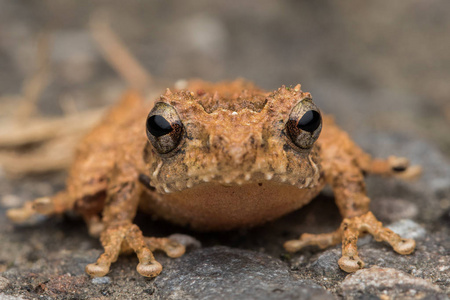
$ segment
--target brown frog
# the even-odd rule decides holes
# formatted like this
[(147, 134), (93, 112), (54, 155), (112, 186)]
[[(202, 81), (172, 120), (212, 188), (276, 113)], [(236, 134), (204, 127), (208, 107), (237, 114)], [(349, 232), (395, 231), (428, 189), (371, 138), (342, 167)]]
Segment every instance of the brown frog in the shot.
[(342, 242), (342, 256), (338, 263), (344, 271), (353, 272), (363, 267), (365, 263), (358, 257), (357, 239), (368, 232), (378, 241), (387, 241), (399, 254), (411, 254), (415, 247), (415, 241), (403, 238), (384, 227), (369, 210), (369, 199), (366, 193), (364, 179), (366, 173), (407, 178), (415, 177), (421, 168), (409, 165), (405, 158), (374, 159), (358, 147), (345, 132), (335, 125), (332, 118), (322, 114), (313, 102), (310, 94), (300, 91), (300, 85), (289, 88), (284, 86), (273, 92), (266, 92), (243, 80), (237, 81), (213, 84), (201, 81), (189, 81), (184, 89), (167, 90), (151, 108), (137, 94), (129, 93), (80, 144), (67, 181), (67, 189), (52, 197), (40, 198), (25, 204), (22, 208), (9, 210), (8, 215), (14, 222), (24, 222), (37, 214), (52, 215), (74, 210), (83, 216), (92, 235), (99, 235), (105, 251), (96, 262), (86, 267), (86, 272), (92, 276), (104, 276), (121, 253), (134, 251), (140, 260), (136, 270), (144, 276), (153, 277), (161, 273), (162, 267), (154, 258), (152, 251), (159, 249), (165, 251), (170, 258), (184, 255), (185, 247), (167, 238), (145, 237), (133, 221), (138, 208), (173, 222), (202, 230), (225, 230), (258, 225), (277, 218), (302, 207), (309, 202), (328, 184), (333, 190), (337, 205), (343, 218), (341, 226), (335, 232), (315, 235), (305, 233), (297, 240), (286, 241), (284, 248), (292, 253), (308, 245), (314, 245), (325, 248)]

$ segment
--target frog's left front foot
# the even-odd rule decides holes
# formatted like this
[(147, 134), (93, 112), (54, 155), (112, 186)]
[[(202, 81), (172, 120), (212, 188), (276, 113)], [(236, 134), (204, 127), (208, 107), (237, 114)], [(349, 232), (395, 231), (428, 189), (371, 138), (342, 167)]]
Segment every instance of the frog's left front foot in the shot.
[(377, 241), (385, 241), (389, 243), (397, 253), (405, 255), (413, 252), (415, 248), (415, 241), (412, 239), (404, 239), (390, 230), (382, 226), (382, 223), (377, 220), (371, 212), (357, 217), (345, 218), (341, 224), (340, 228), (334, 232), (330, 233), (314, 235), (310, 234), (303, 234), (300, 239), (287, 241), (284, 245), (285, 249), (289, 252), (295, 252), (306, 246), (315, 245), (322, 249), (331, 246), (335, 245), (342, 241), (342, 256), (338, 262), (340, 268), (347, 272), (354, 272), (364, 267), (363, 261), (359, 258), (357, 248), (357, 241), (359, 237), (367, 233), (371, 234)]

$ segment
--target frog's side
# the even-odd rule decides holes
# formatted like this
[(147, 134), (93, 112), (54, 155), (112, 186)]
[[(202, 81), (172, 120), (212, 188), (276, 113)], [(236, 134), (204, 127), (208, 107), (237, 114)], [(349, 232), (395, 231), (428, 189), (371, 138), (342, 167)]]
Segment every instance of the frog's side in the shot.
[[(398, 253), (409, 254), (414, 250), (415, 242), (400, 237), (382, 226), (369, 211), (369, 199), (366, 194), (363, 173), (409, 177), (417, 175), (418, 167), (408, 167), (407, 159), (391, 157), (387, 160), (373, 159), (353, 143), (346, 133), (336, 126), (331, 117), (323, 116), (312, 102), (310, 94), (301, 92), (299, 85), (294, 88), (281, 88), (271, 93), (266, 92), (241, 79), (228, 83), (212, 84), (200, 81), (190, 81), (184, 90), (164, 93), (152, 109), (135, 94), (127, 95), (81, 143), (67, 182), (67, 189), (51, 198), (41, 198), (27, 204), (22, 208), (9, 211), (9, 217), (18, 222), (28, 219), (36, 213), (53, 214), (75, 209), (84, 217), (92, 235), (99, 234), (105, 250), (96, 263), (87, 266), (86, 271), (93, 276), (104, 276), (120, 253), (133, 250), (139, 258), (138, 272), (145, 276), (157, 276), (163, 268), (154, 258), (151, 251), (161, 249), (173, 258), (184, 254), (184, 247), (166, 238), (146, 238), (132, 221), (138, 208), (177, 223), (186, 224), (201, 230), (224, 230), (257, 225), (276, 218), (301, 207), (313, 199), (327, 183), (332, 187), (340, 212), (344, 219), (339, 229), (332, 233), (316, 235), (303, 234), (300, 239), (286, 242), (285, 249), (294, 252), (307, 245), (316, 245), (323, 248), (342, 242), (342, 258), (338, 261), (342, 269), (351, 273), (364, 266), (357, 254), (356, 241), (361, 234), (370, 233), (378, 240), (388, 241)], [(147, 118), (147, 138), (144, 127)]]

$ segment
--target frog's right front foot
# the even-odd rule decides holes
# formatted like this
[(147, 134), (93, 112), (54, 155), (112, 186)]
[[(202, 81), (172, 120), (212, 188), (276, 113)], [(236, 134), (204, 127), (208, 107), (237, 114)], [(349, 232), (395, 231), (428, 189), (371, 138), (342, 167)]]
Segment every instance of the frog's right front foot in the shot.
[(162, 270), (161, 264), (155, 260), (152, 251), (157, 250), (162, 250), (170, 257), (177, 257), (182, 256), (185, 252), (185, 247), (178, 243), (167, 238), (145, 238), (137, 225), (128, 223), (116, 226), (111, 226), (102, 232), (100, 239), (104, 249), (104, 253), (98, 258), (97, 262), (86, 266), (86, 272), (93, 277), (100, 277), (104, 276), (109, 272), (111, 264), (117, 260), (120, 253), (133, 251), (137, 254), (139, 261), (137, 268), (138, 273), (146, 277), (156, 277)]

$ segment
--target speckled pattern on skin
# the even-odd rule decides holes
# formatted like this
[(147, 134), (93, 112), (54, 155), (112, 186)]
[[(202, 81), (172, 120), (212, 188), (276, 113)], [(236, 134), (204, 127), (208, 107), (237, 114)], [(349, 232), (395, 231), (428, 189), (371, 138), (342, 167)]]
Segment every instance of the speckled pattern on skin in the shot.
[[(144, 103), (137, 94), (130, 92), (105, 117), (103, 121), (81, 142), (67, 182), (67, 189), (52, 197), (40, 198), (25, 204), (22, 208), (10, 210), (7, 215), (15, 222), (23, 222), (37, 214), (53, 215), (74, 209), (85, 218), (91, 235), (99, 235), (105, 251), (95, 263), (86, 267), (86, 272), (95, 277), (104, 276), (122, 252), (135, 252), (139, 258), (138, 273), (151, 278), (161, 273), (162, 266), (153, 258), (152, 250), (161, 249), (171, 257), (184, 255), (185, 247), (167, 238), (144, 237), (139, 228), (132, 223), (138, 208), (176, 223), (187, 225), (200, 230), (222, 230), (254, 226), (275, 219), (307, 204), (328, 184), (333, 190), (343, 221), (335, 232), (317, 235), (303, 234), (299, 239), (286, 242), (284, 246), (289, 252), (295, 252), (308, 245), (315, 245), (324, 248), (342, 242), (342, 256), (338, 263), (344, 271), (353, 272), (365, 266), (358, 256), (356, 244), (359, 236), (369, 232), (377, 241), (387, 241), (399, 254), (410, 254), (415, 248), (414, 240), (404, 239), (383, 226), (369, 210), (363, 175), (367, 173), (412, 178), (419, 174), (421, 168), (409, 165), (405, 158), (373, 159), (352, 142), (348, 135), (336, 126), (332, 118), (322, 114), (312, 101), (311, 94), (300, 91), (300, 85), (293, 87), (282, 87), (273, 92), (266, 92), (243, 80), (213, 84), (196, 80), (187, 83), (185, 87), (166, 91), (157, 101), (153, 108)], [(147, 119), (147, 136), (144, 128)]]

